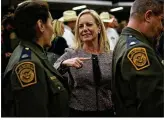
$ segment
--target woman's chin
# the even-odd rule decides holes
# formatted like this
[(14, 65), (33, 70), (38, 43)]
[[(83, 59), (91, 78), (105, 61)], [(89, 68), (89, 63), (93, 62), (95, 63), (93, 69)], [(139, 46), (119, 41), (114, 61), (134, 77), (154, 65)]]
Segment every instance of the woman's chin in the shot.
[(88, 42), (93, 40), (86, 38), (88, 39), (83, 39), (83, 42)]

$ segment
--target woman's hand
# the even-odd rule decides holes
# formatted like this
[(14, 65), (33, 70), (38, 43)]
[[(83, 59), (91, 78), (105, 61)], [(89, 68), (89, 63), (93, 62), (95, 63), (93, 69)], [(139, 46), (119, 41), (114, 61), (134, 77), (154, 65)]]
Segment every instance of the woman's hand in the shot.
[(91, 59), (92, 58), (90, 58), (77, 57), (69, 59), (68, 59), (62, 62), (62, 66), (63, 65), (70, 67), (81, 68), (83, 66), (83, 62)]

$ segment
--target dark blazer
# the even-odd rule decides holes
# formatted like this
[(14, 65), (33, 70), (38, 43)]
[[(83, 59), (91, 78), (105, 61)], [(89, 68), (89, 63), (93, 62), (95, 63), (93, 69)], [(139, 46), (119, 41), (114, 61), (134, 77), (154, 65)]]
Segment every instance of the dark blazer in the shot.
[(48, 49), (48, 52), (56, 53), (55, 54), (60, 56), (64, 54), (65, 48), (68, 48), (67, 42), (66, 41), (63, 37), (59, 36), (57, 36), (52, 42), (52, 46)]

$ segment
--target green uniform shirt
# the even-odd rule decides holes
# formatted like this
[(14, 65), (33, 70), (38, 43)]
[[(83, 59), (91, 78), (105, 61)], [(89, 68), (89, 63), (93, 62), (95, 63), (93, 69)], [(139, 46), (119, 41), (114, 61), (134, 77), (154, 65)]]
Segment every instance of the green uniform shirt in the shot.
[(144, 35), (137, 31), (131, 28), (127, 27), (122, 31), (122, 32), (119, 40), (115, 48), (113, 58), (113, 81), (112, 79), (113, 98), (116, 110), (117, 117), (118, 116), (163, 116), (164, 90), (164, 77), (163, 75), (164, 71), (164, 67), (161, 62), (162, 61), (156, 53), (154, 49), (153, 50), (153, 45)]
[(34, 116), (38, 117), (45, 116), (43, 117), (49, 116), (53, 117), (54, 116), (68, 116), (68, 93), (64, 85), (64, 80), (57, 70), (53, 68), (53, 67), (49, 62), (43, 49), (38, 45), (34, 43), (27, 42), (23, 42), (22, 41), (14, 51), (11, 57), (8, 65), (6, 69), (5, 76), (2, 82), (2, 111), (4, 111), (4, 115), (2, 113), (2, 116), (7, 116), (7, 117), (12, 116), (20, 117), (18, 116), (26, 117), (34, 117)]

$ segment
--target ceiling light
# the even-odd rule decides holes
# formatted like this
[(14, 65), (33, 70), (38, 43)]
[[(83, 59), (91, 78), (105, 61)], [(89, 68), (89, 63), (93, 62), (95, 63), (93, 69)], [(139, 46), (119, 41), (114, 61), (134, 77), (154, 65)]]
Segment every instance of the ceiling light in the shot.
[(118, 4), (116, 5), (121, 6), (132, 6), (133, 2), (118, 2)]
[(75, 10), (78, 10), (83, 9), (87, 7), (86, 5), (82, 5), (80, 6), (74, 7), (71, 9)]
[(123, 10), (123, 7), (118, 7), (116, 8), (110, 9), (110, 12), (115, 12), (116, 11)]
[(112, 2), (110, 1), (94, 0), (95, 1), (91, 0), (47, 0), (47, 2), (61, 3), (67, 3), (76, 4), (80, 4), (93, 5), (107, 6), (112, 6)]

